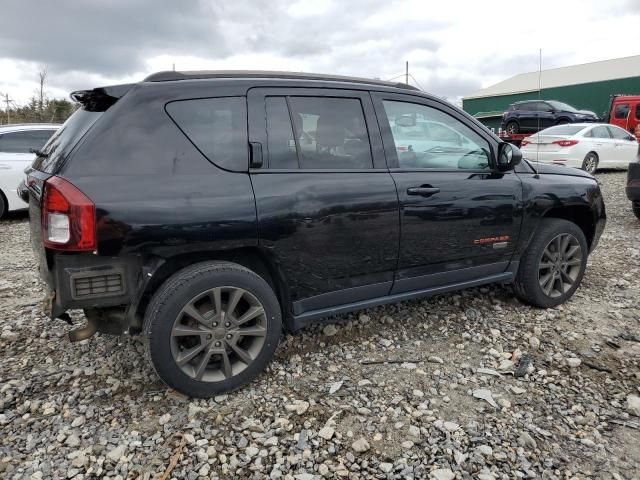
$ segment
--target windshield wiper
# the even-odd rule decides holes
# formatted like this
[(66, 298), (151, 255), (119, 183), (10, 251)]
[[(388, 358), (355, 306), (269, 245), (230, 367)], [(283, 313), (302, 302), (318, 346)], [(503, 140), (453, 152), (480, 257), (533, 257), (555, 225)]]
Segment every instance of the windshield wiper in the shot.
[(29, 149), (30, 153), (33, 153), (40, 157), (46, 158), (50, 157), (48, 153), (45, 153), (38, 149), (34, 148), (31, 148)]

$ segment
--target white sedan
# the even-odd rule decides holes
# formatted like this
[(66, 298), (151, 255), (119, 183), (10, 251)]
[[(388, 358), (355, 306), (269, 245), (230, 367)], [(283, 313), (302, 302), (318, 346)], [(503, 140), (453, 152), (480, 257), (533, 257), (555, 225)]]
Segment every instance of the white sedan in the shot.
[(0, 126), (0, 218), (9, 211), (23, 209), (28, 206), (16, 193), (17, 188), (24, 176), (24, 169), (32, 163), (35, 156), (30, 149), (41, 149), (60, 125), (54, 124), (15, 124)]
[(522, 141), (521, 150), (524, 158), (534, 163), (538, 161), (548, 163), (562, 164), (582, 169), (593, 174), (599, 168), (627, 168), (629, 162), (634, 160), (638, 152), (638, 143), (635, 137), (621, 128), (609, 124), (575, 123), (550, 127), (526, 138)]

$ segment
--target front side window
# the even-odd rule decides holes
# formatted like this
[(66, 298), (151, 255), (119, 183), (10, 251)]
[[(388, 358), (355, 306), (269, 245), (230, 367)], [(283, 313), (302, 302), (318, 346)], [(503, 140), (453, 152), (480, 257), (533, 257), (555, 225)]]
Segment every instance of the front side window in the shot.
[(620, 128), (615, 126), (608, 126), (608, 128), (610, 132), (612, 137), (617, 140), (629, 140), (630, 138), (630, 134), (623, 129)]
[(475, 132), (455, 118), (437, 109), (418, 104), (394, 101), (383, 101), (384, 108), (392, 134), (399, 168), (419, 168), (456, 170), (461, 169), (486, 170), (490, 169), (490, 147), (488, 142)]
[(635, 114), (635, 118), (638, 120), (640, 120), (640, 104), (638, 104), (636, 105)]
[(206, 158), (220, 167), (232, 170), (240, 171), (248, 169), (248, 144), (246, 102), (244, 97), (222, 97), (174, 101), (166, 104), (166, 111), (181, 130)]
[(316, 97), (267, 97), (265, 102), (267, 122), (267, 144), (270, 168), (337, 169), (371, 169), (373, 165), (369, 138), (363, 110), (359, 99), (351, 98)]
[(54, 132), (54, 130), (28, 130), (26, 131), (11, 132), (0, 135), (0, 152), (15, 153), (30, 153), (30, 149), (41, 149), (47, 142)]
[(614, 114), (614, 118), (619, 119), (626, 119), (628, 115), (629, 111), (629, 104), (620, 104), (615, 107)]

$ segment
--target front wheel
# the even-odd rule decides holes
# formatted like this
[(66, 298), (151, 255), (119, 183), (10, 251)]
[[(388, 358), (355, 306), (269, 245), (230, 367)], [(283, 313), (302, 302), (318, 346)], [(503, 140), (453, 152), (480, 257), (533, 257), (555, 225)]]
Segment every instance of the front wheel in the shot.
[(0, 193), (0, 219), (4, 217), (8, 210), (8, 203), (5, 198), (1, 190)]
[(632, 209), (635, 216), (640, 220), (640, 202), (633, 202), (632, 205)]
[(518, 298), (534, 306), (545, 308), (553, 307), (565, 302), (572, 296), (580, 284), (585, 271), (588, 253), (588, 245), (583, 231), (574, 223), (561, 219), (550, 218), (543, 220), (522, 258), (515, 283), (515, 291)]
[(272, 289), (264, 279), (245, 267), (230, 262), (207, 262), (197, 264), (180, 271), (167, 280), (153, 297), (146, 311), (144, 329), (148, 339), (148, 353), (152, 364), (160, 378), (169, 386), (189, 396), (203, 398), (239, 388), (254, 379), (269, 363), (277, 347), (282, 329), (280, 306)]
[(583, 161), (581, 169), (593, 175), (597, 170), (599, 159), (596, 153), (590, 151), (585, 157)]

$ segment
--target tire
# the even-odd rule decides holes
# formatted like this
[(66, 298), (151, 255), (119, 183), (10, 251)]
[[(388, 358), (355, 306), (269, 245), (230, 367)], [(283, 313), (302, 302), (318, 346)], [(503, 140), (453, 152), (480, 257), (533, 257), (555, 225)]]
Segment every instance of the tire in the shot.
[(633, 202), (632, 205), (632, 209), (635, 216), (640, 220), (640, 202)]
[[(584, 234), (580, 227), (573, 223), (562, 219), (549, 218), (543, 219), (521, 259), (515, 282), (515, 292), (517, 297), (524, 302), (537, 307), (546, 308), (554, 307), (568, 300), (574, 293), (580, 284), (585, 271), (588, 254), (588, 245)], [(571, 253), (575, 246), (579, 248), (565, 262), (561, 259), (557, 262), (552, 258), (559, 245), (565, 254)], [(548, 275), (556, 274), (557, 277), (549, 279)]]
[(565, 125), (571, 123), (568, 119), (564, 118), (560, 119), (556, 122), (556, 125)]
[(204, 262), (185, 268), (168, 279), (153, 296), (146, 310), (143, 327), (147, 340), (147, 354), (160, 379), (170, 387), (189, 396), (203, 398), (234, 390), (248, 383), (263, 371), (273, 356), (278, 344), (282, 330), (281, 309), (273, 290), (263, 278), (245, 267), (229, 262)]
[(581, 169), (593, 175), (596, 173), (599, 163), (599, 159), (598, 155), (594, 152), (589, 152), (585, 157), (582, 164)]
[(506, 132), (510, 135), (516, 134), (519, 133), (519, 126), (517, 122), (513, 121), (509, 121), (506, 125), (505, 128)]
[(8, 211), (8, 203), (2, 191), (0, 191), (0, 219), (1, 219), (5, 216)]

